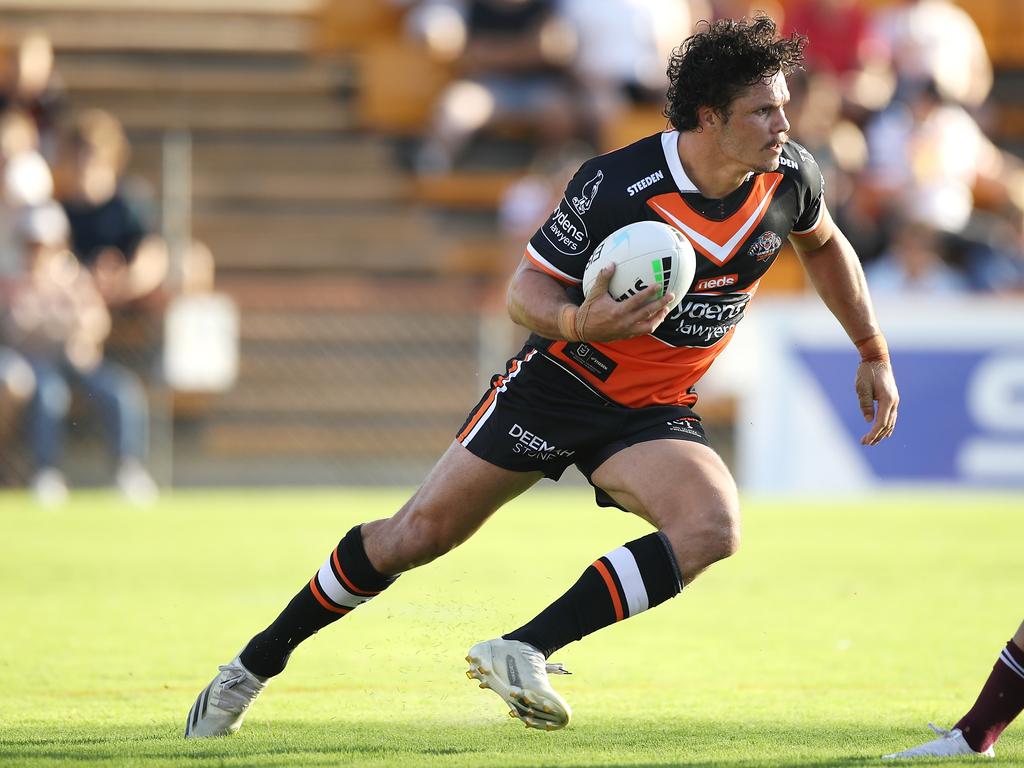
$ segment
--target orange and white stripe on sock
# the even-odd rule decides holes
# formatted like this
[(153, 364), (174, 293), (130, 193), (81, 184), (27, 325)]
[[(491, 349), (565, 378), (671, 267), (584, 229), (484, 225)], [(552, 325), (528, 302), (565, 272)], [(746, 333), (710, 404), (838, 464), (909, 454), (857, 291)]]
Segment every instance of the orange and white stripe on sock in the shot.
[(317, 602), (328, 611), (343, 615), (374, 597), (378, 592), (360, 589), (346, 575), (339, 560), (336, 548), (310, 581), (310, 589)]
[(656, 533), (620, 547), (595, 561), (593, 567), (601, 577), (608, 590), (616, 622), (636, 615), (660, 603), (679, 592), (683, 585), (668, 543), (663, 534)]

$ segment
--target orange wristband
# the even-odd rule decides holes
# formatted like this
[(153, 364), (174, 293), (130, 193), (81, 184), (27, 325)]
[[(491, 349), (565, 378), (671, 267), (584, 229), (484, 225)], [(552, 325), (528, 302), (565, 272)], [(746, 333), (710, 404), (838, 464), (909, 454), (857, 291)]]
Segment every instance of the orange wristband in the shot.
[(874, 334), (870, 336), (854, 342), (860, 354), (862, 362), (871, 362), (880, 361), (889, 362), (890, 359), (887, 344), (885, 338), (880, 334)]

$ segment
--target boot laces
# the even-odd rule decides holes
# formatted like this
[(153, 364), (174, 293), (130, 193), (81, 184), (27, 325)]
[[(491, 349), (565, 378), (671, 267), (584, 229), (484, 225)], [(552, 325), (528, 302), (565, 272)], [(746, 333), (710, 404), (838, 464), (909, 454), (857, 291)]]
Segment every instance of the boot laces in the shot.
[(219, 686), (218, 707), (234, 711), (240, 711), (247, 708), (264, 687), (256, 678), (231, 663), (218, 667), (223, 676)]

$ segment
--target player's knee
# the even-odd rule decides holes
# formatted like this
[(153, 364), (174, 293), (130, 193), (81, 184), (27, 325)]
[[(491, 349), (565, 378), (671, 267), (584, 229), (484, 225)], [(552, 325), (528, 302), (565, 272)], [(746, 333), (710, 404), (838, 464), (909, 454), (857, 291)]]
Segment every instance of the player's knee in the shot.
[(703, 555), (702, 567), (706, 567), (715, 562), (726, 559), (736, 553), (739, 547), (740, 539), (739, 519), (738, 514), (733, 514), (731, 509), (723, 508), (708, 515), (698, 531), (694, 532), (694, 537), (700, 544), (700, 549)]
[(738, 505), (716, 505), (705, 509), (697, 516), (683, 515), (662, 528), (671, 543), (675, 556), (687, 583), (713, 563), (726, 559), (736, 553), (740, 544), (740, 519)]
[(461, 542), (450, 526), (446, 524), (444, 516), (428, 505), (418, 503), (414, 500), (405, 511), (401, 525), (401, 537), (405, 558), (408, 568), (424, 565), (445, 554)]
[(717, 527), (717, 547), (718, 559), (725, 559), (733, 555), (738, 551), (741, 541), (741, 532), (740, 517), (738, 507), (726, 507), (720, 514)]
[(711, 547), (712, 553), (717, 556), (711, 562), (728, 558), (738, 551), (741, 540), (741, 521), (739, 499), (735, 484), (729, 477), (729, 482), (719, 483), (717, 498), (711, 506), (709, 517), (710, 537), (713, 542)]

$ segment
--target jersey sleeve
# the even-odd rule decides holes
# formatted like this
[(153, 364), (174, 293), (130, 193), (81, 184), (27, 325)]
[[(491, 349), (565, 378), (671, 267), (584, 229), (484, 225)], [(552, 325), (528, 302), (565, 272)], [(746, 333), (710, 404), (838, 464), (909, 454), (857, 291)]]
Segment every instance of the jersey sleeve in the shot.
[(530, 240), (525, 255), (539, 269), (568, 285), (581, 285), (586, 265), (594, 249), (611, 230), (610, 206), (606, 203), (610, 194), (605, 183), (606, 172), (600, 166), (600, 157), (583, 164), (570, 181), (559, 203)]
[(808, 151), (794, 142), (789, 143), (793, 145), (797, 168), (797, 182), (801, 209), (792, 230), (792, 235), (805, 236), (812, 234), (821, 223), (825, 206), (825, 185), (824, 178), (817, 163)]

